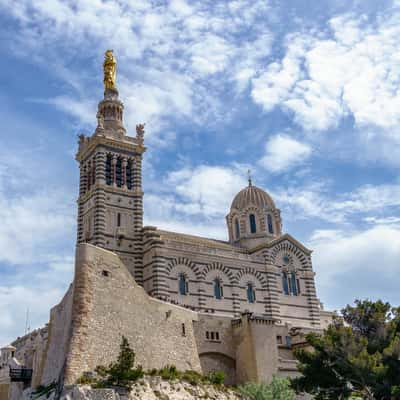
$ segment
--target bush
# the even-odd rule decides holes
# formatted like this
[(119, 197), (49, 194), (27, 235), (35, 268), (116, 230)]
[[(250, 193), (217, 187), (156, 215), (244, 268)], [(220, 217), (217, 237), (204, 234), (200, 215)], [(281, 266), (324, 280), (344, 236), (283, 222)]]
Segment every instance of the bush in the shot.
[(295, 393), (290, 387), (290, 382), (287, 378), (282, 378), (274, 377), (270, 384), (249, 382), (245, 384), (238, 387), (238, 390), (241, 394), (246, 400), (295, 400)]
[(175, 380), (179, 378), (180, 374), (177, 369), (176, 366), (172, 365), (166, 365), (166, 366), (159, 370), (158, 372), (162, 379), (167, 380)]
[(215, 385), (221, 385), (224, 383), (225, 379), (225, 373), (222, 371), (211, 371), (207, 374), (206, 379), (206, 380)]
[(130, 389), (133, 382), (142, 377), (143, 377), (144, 373), (141, 366), (134, 368), (135, 354), (130, 347), (127, 339), (123, 335), (120, 347), (120, 352), (117, 360), (115, 363), (111, 363), (108, 368), (103, 366), (98, 366), (95, 371), (102, 379), (94, 381), (96, 387), (119, 386)]
[(191, 385), (196, 386), (204, 380), (204, 378), (202, 375), (195, 371), (191, 370), (187, 370), (183, 373), (182, 378), (183, 380), (189, 382)]

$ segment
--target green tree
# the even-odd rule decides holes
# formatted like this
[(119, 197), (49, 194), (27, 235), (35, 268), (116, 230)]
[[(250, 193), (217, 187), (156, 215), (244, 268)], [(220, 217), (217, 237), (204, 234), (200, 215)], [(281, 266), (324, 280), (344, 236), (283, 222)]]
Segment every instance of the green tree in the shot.
[(295, 400), (295, 394), (294, 390), (290, 386), (290, 382), (287, 378), (283, 378), (273, 377), (271, 384), (262, 383), (258, 383), (250, 382), (245, 384), (238, 387), (238, 389), (242, 396), (247, 400)]
[(120, 352), (116, 362), (110, 364), (108, 368), (105, 368), (100, 366), (95, 369), (105, 377), (102, 383), (103, 385), (120, 386), (130, 388), (133, 382), (144, 375), (141, 365), (134, 369), (135, 358), (135, 354), (131, 348), (126, 337), (122, 336), (122, 341), (120, 347)]
[(295, 353), (302, 376), (292, 380), (292, 387), (299, 392), (306, 392), (314, 395), (316, 399), (345, 399), (355, 395), (365, 399), (375, 399), (386, 400), (400, 399), (400, 308), (394, 308), (382, 301), (356, 300), (354, 307), (349, 305), (342, 310), (342, 318), (337, 318), (325, 331), (322, 335), (311, 333), (305, 337), (310, 349), (298, 349)]

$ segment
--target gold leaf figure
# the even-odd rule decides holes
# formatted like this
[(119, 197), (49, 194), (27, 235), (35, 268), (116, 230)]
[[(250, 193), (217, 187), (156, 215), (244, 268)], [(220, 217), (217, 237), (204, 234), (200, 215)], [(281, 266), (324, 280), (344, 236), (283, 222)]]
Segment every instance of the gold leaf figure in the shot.
[(104, 86), (105, 90), (110, 89), (116, 89), (116, 68), (117, 64), (116, 59), (113, 54), (113, 50), (107, 50), (105, 53), (105, 57), (103, 65), (104, 75)]

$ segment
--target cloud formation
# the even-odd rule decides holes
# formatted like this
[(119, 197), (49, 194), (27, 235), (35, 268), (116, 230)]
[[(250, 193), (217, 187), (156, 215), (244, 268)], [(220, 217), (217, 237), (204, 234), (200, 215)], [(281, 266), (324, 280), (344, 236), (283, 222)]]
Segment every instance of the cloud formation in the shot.
[(302, 164), (311, 154), (312, 150), (310, 146), (304, 143), (298, 141), (285, 134), (277, 134), (277, 135), (270, 137), (265, 146), (265, 154), (259, 161), (259, 163), (265, 170), (277, 173), (290, 169), (297, 165)]
[(386, 130), (399, 126), (400, 120), (400, 99), (399, 90), (400, 84), (399, 61), (397, 55), (400, 50), (398, 38), (400, 34), (399, 22), (400, 18), (400, 10), (393, 9), (385, 13), (375, 21), (369, 21), (367, 17), (350, 14), (337, 16), (330, 20), (328, 29), (313, 30), (309, 32), (288, 34), (286, 41), (286, 51), (282, 59), (270, 63), (264, 71), (252, 80), (252, 98), (267, 111), (279, 107), (294, 114), (295, 121), (306, 129), (323, 130), (337, 126), (344, 117), (351, 116), (357, 126), (361, 127), (370, 124)]

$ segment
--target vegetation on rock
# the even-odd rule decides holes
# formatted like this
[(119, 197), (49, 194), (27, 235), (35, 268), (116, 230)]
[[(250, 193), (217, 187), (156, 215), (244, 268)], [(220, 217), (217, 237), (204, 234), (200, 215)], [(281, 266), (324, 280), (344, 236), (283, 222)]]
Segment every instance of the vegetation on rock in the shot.
[(240, 386), (238, 388), (239, 393), (247, 400), (295, 400), (295, 394), (294, 390), (290, 387), (290, 383), (289, 379), (284, 378), (274, 377), (270, 384), (262, 383), (258, 383), (250, 382)]

